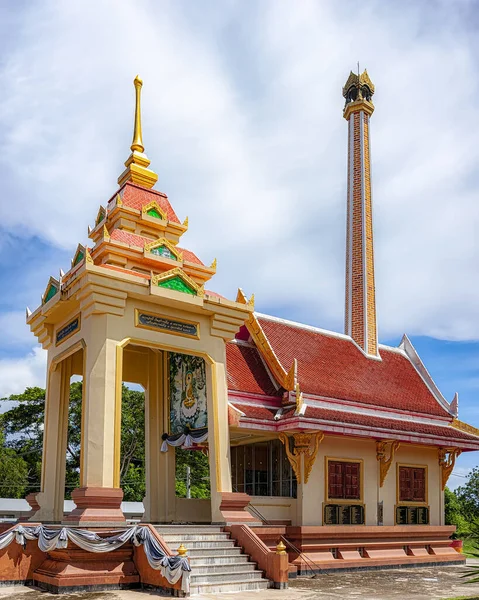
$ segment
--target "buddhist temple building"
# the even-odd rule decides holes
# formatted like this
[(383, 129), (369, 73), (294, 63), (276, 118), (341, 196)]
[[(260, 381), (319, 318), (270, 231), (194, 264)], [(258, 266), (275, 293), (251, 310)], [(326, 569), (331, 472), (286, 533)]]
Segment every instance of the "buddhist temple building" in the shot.
[[(249, 555), (253, 537), (267, 555), (285, 541), (289, 576), (311, 570), (412, 564), (461, 562), (464, 558), (449, 546), (453, 528), (444, 524), (444, 489), (458, 454), (479, 449), (479, 431), (458, 419), (458, 396), (449, 401), (441, 394), (406, 334), (397, 348), (379, 343), (376, 310), (372, 208), (371, 143), (374, 86), (366, 71), (350, 75), (343, 89), (347, 127), (347, 163), (345, 303), (345, 333), (338, 333), (256, 312), (253, 299), (239, 290), (235, 299), (227, 299), (213, 291), (216, 260), (201, 258), (181, 244), (189, 225), (179, 203), (172, 204), (166, 194), (154, 188), (158, 179), (145, 153), (141, 125), (141, 79), (135, 78), (136, 103), (133, 143), (118, 184), (96, 213), (87, 244), (79, 244), (68, 271), (48, 282), (40, 306), (26, 316), (28, 324), (49, 355), (41, 492), (29, 498), (32, 509), (30, 520), (37, 522), (62, 522), (63, 516), (69, 385), (72, 375), (83, 376), (82, 430), (80, 487), (71, 494), (77, 508), (67, 517), (67, 523), (84, 527), (119, 526), (124, 522), (120, 481), (121, 396), (122, 382), (138, 383), (145, 389), (146, 471), (145, 523), (162, 524), (215, 524), (228, 532)], [(178, 498), (175, 494), (175, 447), (205, 450), (209, 457), (211, 498), (206, 500)]]

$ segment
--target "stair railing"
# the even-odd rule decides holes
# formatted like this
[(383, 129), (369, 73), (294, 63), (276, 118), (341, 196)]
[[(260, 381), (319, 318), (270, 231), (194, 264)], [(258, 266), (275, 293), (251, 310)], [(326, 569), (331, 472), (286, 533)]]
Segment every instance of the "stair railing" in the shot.
[[(281, 533), (280, 539), (296, 553), (299, 555), (307, 566), (307, 570), (311, 571), (311, 578), (316, 578), (318, 571), (321, 572), (324, 570), (316, 562), (311, 559), (294, 544), (283, 535)], [(254, 513), (254, 515), (260, 519), (263, 524), (267, 525), (274, 526), (274, 524), (267, 520), (261, 512), (253, 505), (249, 504), (247, 508)], [(236, 492), (238, 492), (237, 488), (233, 486)]]

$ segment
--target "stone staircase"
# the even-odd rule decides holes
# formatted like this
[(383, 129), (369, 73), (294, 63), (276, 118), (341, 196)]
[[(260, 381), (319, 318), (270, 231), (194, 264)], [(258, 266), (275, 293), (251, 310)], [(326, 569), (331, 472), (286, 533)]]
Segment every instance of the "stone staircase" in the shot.
[(191, 566), (191, 594), (233, 592), (266, 589), (269, 585), (268, 580), (264, 579), (261, 571), (257, 570), (256, 563), (250, 562), (249, 556), (242, 553), (242, 549), (235, 546), (234, 540), (230, 539), (230, 534), (222, 531), (221, 527), (205, 525), (162, 525), (155, 527), (173, 552), (182, 544), (187, 548)]

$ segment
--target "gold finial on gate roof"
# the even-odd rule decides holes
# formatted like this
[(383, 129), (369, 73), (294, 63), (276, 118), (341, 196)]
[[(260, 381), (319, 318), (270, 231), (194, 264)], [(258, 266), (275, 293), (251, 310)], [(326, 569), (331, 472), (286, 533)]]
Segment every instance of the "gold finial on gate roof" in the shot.
[(141, 186), (149, 189), (153, 187), (158, 179), (158, 175), (148, 168), (150, 161), (144, 152), (142, 133), (141, 102), (141, 91), (143, 84), (142, 79), (137, 75), (134, 80), (135, 94), (135, 109), (133, 137), (131, 147), (131, 154), (125, 163), (126, 169), (118, 179), (118, 183), (121, 187), (125, 182), (130, 181)]

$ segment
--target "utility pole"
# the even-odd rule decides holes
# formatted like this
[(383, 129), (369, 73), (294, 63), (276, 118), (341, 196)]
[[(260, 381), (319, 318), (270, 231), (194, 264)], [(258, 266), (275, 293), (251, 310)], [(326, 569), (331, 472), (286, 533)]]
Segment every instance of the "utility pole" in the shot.
[(191, 498), (191, 470), (190, 465), (186, 466), (186, 498), (189, 499)]

